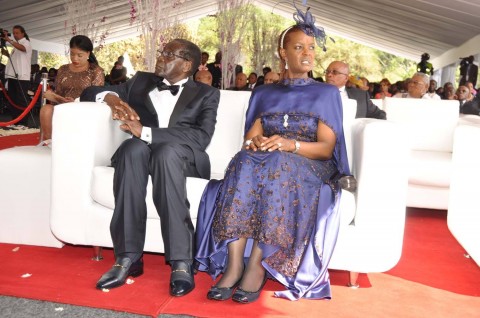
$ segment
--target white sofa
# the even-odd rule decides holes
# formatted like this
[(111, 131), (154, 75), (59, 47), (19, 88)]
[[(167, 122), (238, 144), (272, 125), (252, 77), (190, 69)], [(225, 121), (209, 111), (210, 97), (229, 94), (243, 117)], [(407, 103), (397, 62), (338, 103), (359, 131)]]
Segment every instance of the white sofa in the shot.
[(451, 177), (453, 140), (454, 132), (458, 122), (459, 114), (458, 101), (450, 100), (431, 100), (407, 98), (384, 98), (384, 110), (386, 111), (388, 120), (403, 125), (403, 138), (408, 141), (410, 149), (410, 165), (408, 174), (409, 182), (407, 200), (407, 206), (412, 207), (447, 210), (448, 206), (450, 181)]
[(477, 146), (480, 139), (480, 117), (473, 115), (460, 115), (459, 124), (455, 132), (452, 162), (452, 170), (450, 190), (450, 198), (447, 219), (448, 228), (472, 259), (480, 266), (480, 189), (479, 185), (480, 175), (480, 171), (477, 167), (480, 162), (480, 147)]
[[(370, 119), (354, 119), (356, 107), (346, 107), (345, 130), (353, 141), (349, 147), (352, 167), (358, 181), (357, 195), (344, 191), (341, 202), (341, 214), (342, 224), (336, 249), (329, 268), (361, 272), (382, 272), (391, 269), (399, 260), (402, 248), (404, 226), (407, 180), (406, 174), (408, 150), (399, 125), (386, 121)], [(117, 128), (118, 124), (110, 119), (110, 109), (104, 105), (92, 103), (71, 103), (55, 107), (52, 159), (52, 196), (51, 227), (54, 234), (62, 241), (73, 244), (112, 247), (109, 225), (114, 205), (112, 189), (113, 168), (108, 167), (111, 156), (121, 141), (128, 137)], [(221, 91), (221, 96), (216, 129), (212, 142), (207, 150), (212, 163), (212, 178), (221, 178), (230, 159), (241, 147), (244, 117), (250, 94), (245, 92)], [(145, 251), (164, 252), (158, 217), (148, 191), (148, 215)], [(207, 181), (188, 177), (187, 189), (194, 224), (200, 198)]]
[(64, 244), (53, 235), (50, 228), (50, 206), (51, 150), (47, 147), (26, 146), (6, 149), (0, 151), (0, 242), (4, 243), (34, 245), (61, 248)]

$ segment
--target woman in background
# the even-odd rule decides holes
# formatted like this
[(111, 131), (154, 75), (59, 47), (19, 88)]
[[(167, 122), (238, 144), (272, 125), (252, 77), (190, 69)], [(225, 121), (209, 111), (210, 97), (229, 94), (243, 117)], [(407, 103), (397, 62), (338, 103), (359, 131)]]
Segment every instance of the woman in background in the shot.
[(102, 68), (98, 66), (98, 63), (93, 53), (93, 45), (90, 39), (83, 35), (78, 35), (71, 38), (69, 46), (70, 48), (70, 57), (71, 63), (61, 66), (58, 70), (55, 82), (55, 91), (48, 90), (44, 93), (44, 97), (50, 102), (42, 106), (40, 112), (41, 136), (41, 141), (40, 145), (48, 145), (51, 143), (52, 131), (52, 120), (55, 105), (63, 103), (72, 102), (79, 97), (85, 88), (92, 86), (104, 86), (104, 73)]

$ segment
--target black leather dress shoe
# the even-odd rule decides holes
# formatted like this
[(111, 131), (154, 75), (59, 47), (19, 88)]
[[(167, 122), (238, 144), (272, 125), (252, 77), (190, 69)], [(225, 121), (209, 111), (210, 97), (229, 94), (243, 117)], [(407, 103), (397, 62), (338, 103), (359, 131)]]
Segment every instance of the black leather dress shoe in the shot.
[(137, 277), (143, 274), (143, 259), (141, 258), (134, 263), (132, 263), (130, 259), (126, 257), (119, 257), (116, 262), (109, 271), (104, 274), (97, 283), (96, 286), (97, 289), (109, 289), (121, 286), (126, 283), (126, 279), (130, 276)]
[(184, 261), (172, 261), (171, 264), (172, 270), (170, 280), (170, 295), (179, 297), (187, 294), (193, 290), (195, 286), (192, 265)]

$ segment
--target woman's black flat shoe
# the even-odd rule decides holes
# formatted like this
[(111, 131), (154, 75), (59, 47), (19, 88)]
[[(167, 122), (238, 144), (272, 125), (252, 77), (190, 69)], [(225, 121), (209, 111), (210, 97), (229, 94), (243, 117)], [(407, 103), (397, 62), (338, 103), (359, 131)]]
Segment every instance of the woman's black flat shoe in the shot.
[(260, 288), (255, 292), (251, 292), (245, 291), (239, 287), (235, 292), (232, 297), (232, 301), (233, 300), (240, 303), (245, 304), (251, 303), (257, 300), (266, 282), (267, 278), (265, 277)]
[(222, 287), (212, 286), (207, 294), (207, 298), (211, 300), (217, 300), (221, 301), (230, 299), (231, 298), (233, 293), (238, 286), (241, 280), (240, 278), (232, 287)]

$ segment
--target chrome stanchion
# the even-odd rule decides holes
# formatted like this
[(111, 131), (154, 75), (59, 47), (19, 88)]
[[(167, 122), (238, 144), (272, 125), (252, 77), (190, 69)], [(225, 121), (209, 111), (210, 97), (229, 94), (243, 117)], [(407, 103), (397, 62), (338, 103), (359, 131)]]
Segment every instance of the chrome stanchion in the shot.
[(42, 99), (41, 106), (43, 106), (45, 105), (47, 101), (46, 100), (43, 96), (44, 93), (46, 92), (48, 84), (48, 73), (42, 73), (41, 77), (42, 89)]

